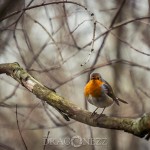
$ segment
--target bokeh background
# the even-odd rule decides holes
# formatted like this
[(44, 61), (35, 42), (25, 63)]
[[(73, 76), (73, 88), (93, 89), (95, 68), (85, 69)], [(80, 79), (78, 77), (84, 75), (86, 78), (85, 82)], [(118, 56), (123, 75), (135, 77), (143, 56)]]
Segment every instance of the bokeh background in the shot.
[[(121, 104), (118, 108), (115, 104), (105, 110), (105, 114), (112, 116), (125, 117), (138, 117), (149, 112), (150, 106), (150, 96), (149, 92), (150, 88), (150, 41), (150, 0), (82, 0), (63, 1), (39, 0), (0, 0), (0, 63), (8, 63), (17, 62), (39, 81), (48, 87), (55, 89), (58, 94), (68, 99), (80, 107), (92, 111), (96, 108), (85, 101), (83, 91), (91, 72), (97, 72), (101, 73), (102, 77), (112, 85), (117, 96), (129, 102), (129, 105)], [(90, 150), (125, 150), (129, 149), (144, 150), (148, 150), (150, 146), (149, 142), (122, 131), (111, 130), (100, 128), (91, 127), (73, 120), (67, 123), (55, 109), (38, 99), (31, 93), (24, 88), (11, 78), (5, 75), (0, 75), (0, 150), (23, 150), (25, 147), (20, 136), (17, 125), (17, 120), (18, 119), (20, 129), (24, 140), (29, 150), (42, 150), (46, 149), (65, 150), (69, 149)], [(79, 141), (76, 137), (76, 146), (64, 142), (64, 138), (68, 142), (78, 135), (82, 140), (87, 139), (99, 139), (101, 143), (105, 138), (105, 143), (93, 144), (89, 144), (85, 142), (77, 147)], [(49, 142), (44, 148), (45, 139), (48, 135)], [(17, 11), (16, 15), (9, 15)], [(16, 103), (17, 105), (17, 118), (16, 117)], [(100, 114), (101, 108), (98, 112)]]

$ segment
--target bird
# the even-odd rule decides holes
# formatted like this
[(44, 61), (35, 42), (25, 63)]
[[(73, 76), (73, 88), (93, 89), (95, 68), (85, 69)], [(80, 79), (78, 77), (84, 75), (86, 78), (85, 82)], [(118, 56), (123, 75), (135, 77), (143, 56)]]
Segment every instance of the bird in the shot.
[(97, 107), (91, 115), (91, 116), (95, 115), (96, 110), (99, 108), (103, 108), (102, 112), (101, 113), (98, 118), (101, 116), (102, 116), (103, 112), (104, 112), (105, 108), (111, 106), (114, 102), (118, 105), (120, 105), (119, 102), (121, 102), (127, 104), (129, 103), (127, 102), (126, 101), (122, 99), (117, 97), (114, 93), (112, 88), (108, 82), (104, 80), (100, 74), (101, 73), (93, 73), (90, 75), (90, 79), (89, 81), (85, 86), (84, 91), (84, 95), (86, 100), (93, 105), (95, 105)]

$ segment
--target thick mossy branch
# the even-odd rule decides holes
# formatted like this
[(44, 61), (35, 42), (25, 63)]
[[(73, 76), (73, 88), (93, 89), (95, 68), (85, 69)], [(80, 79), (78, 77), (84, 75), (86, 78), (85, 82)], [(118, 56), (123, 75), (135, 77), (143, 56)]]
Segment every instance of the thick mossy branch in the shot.
[(91, 112), (90, 112), (86, 110), (82, 109), (68, 100), (60, 96), (52, 90), (46, 87), (39, 82), (29, 74), (22, 68), (20, 67), (18, 63), (10, 63), (8, 64), (0, 64), (0, 74), (5, 73), (13, 78), (21, 84), (40, 99), (47, 102), (48, 104), (52, 106), (61, 113), (66, 120), (70, 120), (68, 119), (71, 118), (75, 120), (86, 124), (91, 126), (104, 128), (111, 129), (122, 130), (142, 138), (144, 137), (149, 140), (150, 136), (150, 113), (146, 114), (145, 114), (141, 117), (135, 119), (131, 118), (125, 118), (104, 116), (98, 118), (97, 120), (98, 114), (95, 114), (92, 118), (91, 116)]

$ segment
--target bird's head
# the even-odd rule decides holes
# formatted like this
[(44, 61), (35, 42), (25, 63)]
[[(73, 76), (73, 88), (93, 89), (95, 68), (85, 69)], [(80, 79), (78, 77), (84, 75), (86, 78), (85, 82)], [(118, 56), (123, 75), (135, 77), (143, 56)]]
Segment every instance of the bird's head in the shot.
[(100, 74), (98, 73), (93, 73), (90, 75), (90, 79), (93, 80), (102, 80), (102, 78)]

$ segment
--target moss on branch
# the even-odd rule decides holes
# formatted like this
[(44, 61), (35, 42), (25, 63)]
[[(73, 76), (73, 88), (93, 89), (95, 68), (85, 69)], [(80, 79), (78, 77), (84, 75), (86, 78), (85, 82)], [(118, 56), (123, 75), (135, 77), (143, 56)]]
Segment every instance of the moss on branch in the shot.
[(67, 115), (65, 116), (75, 120), (91, 126), (105, 128), (109, 129), (122, 130), (124, 131), (132, 134), (139, 137), (149, 139), (150, 137), (150, 113), (145, 114), (141, 117), (137, 118), (125, 118), (117, 117), (103, 116), (98, 119), (95, 118), (99, 117), (97, 113), (94, 117), (91, 117), (91, 112), (90, 112), (86, 110), (82, 109), (68, 100), (60, 96), (52, 90), (46, 87), (29, 74), (22, 68), (20, 66), (18, 63), (9, 63), (7, 64), (0, 64), (0, 74), (5, 73), (13, 78), (21, 84), (38, 98), (46, 102), (60, 112), (62, 112), (62, 115)]

